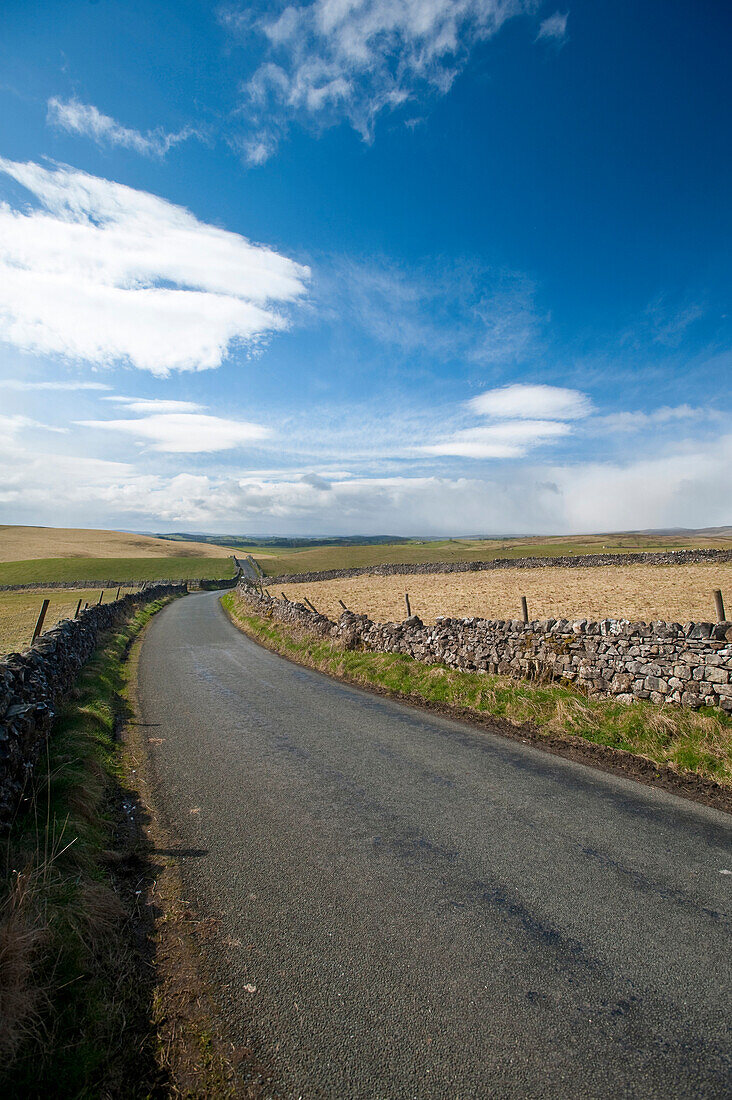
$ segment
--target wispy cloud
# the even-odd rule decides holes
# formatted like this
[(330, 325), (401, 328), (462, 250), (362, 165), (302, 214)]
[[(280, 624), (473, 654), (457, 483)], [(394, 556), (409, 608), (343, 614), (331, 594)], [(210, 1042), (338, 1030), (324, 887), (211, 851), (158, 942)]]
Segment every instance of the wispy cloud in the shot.
[(542, 21), (540, 25), (536, 40), (549, 40), (559, 45), (564, 43), (567, 39), (567, 30), (568, 12), (564, 13), (557, 12)]
[(247, 82), (245, 111), (257, 136), (246, 147), (251, 164), (263, 163), (293, 118), (308, 119), (323, 127), (344, 119), (367, 141), (371, 141), (377, 117), (419, 97), (446, 94), (475, 46), (495, 35), (508, 19), (536, 8), (532, 0), (315, 0), (288, 5), (277, 14), (253, 15), (251, 7), (227, 6), (220, 13), (221, 20), (233, 33), (264, 35), (269, 55)]
[(36, 198), (40, 208), (15, 208), (0, 202), (0, 339), (25, 351), (58, 355), (103, 366), (121, 362), (163, 376), (174, 370), (202, 370), (219, 366), (229, 349), (237, 343), (255, 349), (268, 334), (287, 328), (288, 320), (281, 308), (301, 299), (310, 276), (309, 269), (266, 247), (255, 245), (242, 236), (198, 221), (189, 211), (158, 197), (65, 166), (45, 167), (0, 159), (0, 171), (18, 182)]
[(630, 433), (661, 426), (677, 424), (681, 422), (698, 421), (718, 418), (721, 414), (708, 407), (694, 407), (684, 404), (676, 407), (664, 406), (649, 412), (637, 411), (622, 411), (593, 418), (591, 424), (592, 431), (599, 429), (612, 433)]
[(470, 400), (469, 407), (475, 412), (484, 416), (528, 419), (538, 417), (554, 420), (572, 420), (587, 416), (592, 410), (592, 404), (586, 395), (576, 390), (547, 385), (512, 384), (504, 387), (488, 391)]
[(593, 407), (587, 396), (579, 391), (545, 385), (514, 384), (509, 386), (487, 391), (470, 400), (466, 406), (472, 414), (487, 417), (489, 422), (453, 431), (445, 438), (422, 448), (425, 452), (433, 455), (456, 456), (478, 459), (506, 459), (523, 457), (532, 449), (570, 434), (573, 430), (570, 422), (588, 416)]
[(47, 102), (47, 123), (66, 132), (88, 137), (100, 144), (107, 144), (128, 149), (146, 156), (164, 157), (171, 148), (192, 137), (200, 137), (200, 133), (190, 126), (175, 132), (166, 132), (160, 127), (142, 133), (135, 129), (126, 127), (111, 117), (104, 114), (93, 105), (82, 103), (75, 99), (65, 100), (53, 96)]
[(338, 259), (322, 265), (316, 290), (324, 312), (346, 319), (379, 342), (408, 352), (427, 350), (434, 355), (484, 364), (515, 363), (526, 357), (536, 345), (542, 320), (535, 303), (535, 288), (530, 279), (520, 273), (488, 267), (482, 263), (466, 260), (447, 263), (440, 259), (409, 269), (382, 258), (364, 260)]
[(48, 391), (107, 391), (113, 388), (106, 384), (73, 380), (65, 381), (28, 381), (17, 379), (0, 379), (0, 388), (21, 392)]
[(271, 431), (267, 427), (251, 422), (216, 416), (206, 413), (201, 406), (190, 402), (160, 399), (146, 400), (130, 398), (116, 398), (117, 402), (129, 411), (145, 415), (121, 419), (81, 420), (76, 422), (79, 426), (132, 435), (138, 442), (148, 444), (153, 451), (172, 453), (211, 453), (249, 446), (270, 437)]

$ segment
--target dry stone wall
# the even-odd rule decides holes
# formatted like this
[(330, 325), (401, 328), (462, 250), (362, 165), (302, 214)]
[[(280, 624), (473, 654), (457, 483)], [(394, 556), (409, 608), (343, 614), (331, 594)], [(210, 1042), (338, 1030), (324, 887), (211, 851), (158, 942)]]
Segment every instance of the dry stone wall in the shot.
[(732, 714), (732, 622), (646, 623), (621, 620), (547, 620), (528, 622), (499, 620), (442, 618), (427, 627), (416, 615), (400, 623), (375, 623), (366, 616), (344, 611), (337, 623), (301, 604), (271, 597), (268, 593), (241, 581), (236, 592), (256, 611), (286, 623), (297, 623), (352, 648), (406, 654), (426, 663), (441, 663), (456, 669), (544, 680), (554, 679), (578, 685), (592, 695), (613, 696), (627, 704), (639, 698), (691, 707), (714, 706)]
[(379, 576), (471, 572), (508, 568), (527, 569), (553, 567), (576, 568), (596, 566), (622, 566), (630, 564), (652, 564), (667, 565), (732, 561), (732, 550), (699, 549), (654, 553), (650, 552), (560, 556), (554, 557), (533, 557), (479, 561), (436, 562), (428, 563), (385, 563), (381, 565), (279, 575), (263, 579), (265, 584), (302, 583), (369, 575)]
[(92, 654), (102, 632), (127, 620), (133, 610), (141, 604), (169, 595), (183, 595), (187, 586), (178, 584), (157, 584), (109, 603), (95, 606), (83, 611), (77, 619), (62, 621), (40, 637), (28, 651), (9, 655), (0, 660), (0, 828), (8, 826), (29, 788), (29, 780), (50, 731), (57, 703), (72, 687), (81, 669)]

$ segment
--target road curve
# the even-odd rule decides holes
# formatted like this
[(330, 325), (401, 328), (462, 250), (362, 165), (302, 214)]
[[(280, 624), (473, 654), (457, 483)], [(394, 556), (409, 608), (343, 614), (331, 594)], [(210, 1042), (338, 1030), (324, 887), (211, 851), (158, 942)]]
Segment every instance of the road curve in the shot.
[(732, 1052), (724, 1018), (729, 985), (732, 828), (723, 813), (355, 689), (293, 665), (257, 646), (230, 625), (212, 592), (175, 601), (152, 621), (140, 654), (139, 692), (143, 721), (148, 722), (157, 798), (176, 840), (186, 894), (201, 917), (213, 917), (206, 958), (233, 1042), (254, 1048), (270, 1068), (277, 1094), (284, 1097), (385, 1100), (409, 1098), (729, 1097)]

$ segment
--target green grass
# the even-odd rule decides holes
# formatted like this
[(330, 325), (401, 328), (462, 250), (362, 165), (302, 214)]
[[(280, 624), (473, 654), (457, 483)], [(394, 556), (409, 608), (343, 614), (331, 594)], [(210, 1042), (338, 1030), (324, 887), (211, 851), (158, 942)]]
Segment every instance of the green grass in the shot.
[(56, 558), (6, 562), (0, 563), (0, 585), (60, 582), (91, 581), (138, 582), (136, 581), (207, 579), (228, 579), (234, 576), (234, 566), (231, 558), (219, 558), (183, 556), (179, 557), (123, 558)]
[(529, 556), (552, 557), (581, 554), (649, 552), (706, 547), (732, 549), (732, 539), (725, 537), (703, 536), (691, 538), (680, 536), (623, 535), (596, 535), (561, 538), (479, 539), (412, 540), (400, 543), (326, 547), (282, 548), (248, 546), (242, 552), (250, 552), (267, 575), (371, 566), (387, 563), (408, 563), (492, 560), (499, 558), (515, 559)]
[(234, 591), (223, 597), (222, 604), (244, 631), (272, 649), (297, 662), (357, 684), (377, 686), (398, 697), (419, 697), (429, 702), (470, 709), (478, 715), (496, 717), (517, 725), (530, 724), (540, 735), (578, 737), (593, 743), (638, 754), (660, 764), (668, 764), (680, 771), (694, 772), (732, 788), (732, 720), (719, 711), (708, 708), (695, 712), (685, 708), (659, 707), (641, 700), (628, 706), (610, 699), (589, 698), (576, 689), (556, 683), (542, 684), (477, 673), (455, 671), (445, 666), (424, 664), (406, 655), (345, 650), (337, 644), (293, 626), (288, 626), (252, 613)]
[(127, 627), (110, 637), (83, 671), (75, 691), (61, 711), (48, 746), (48, 760), (39, 764), (33, 805), (2, 842), (3, 865), (0, 886), (0, 1082), (5, 1096), (99, 1097), (117, 1095), (148, 1097), (155, 1074), (154, 1035), (150, 1035), (150, 974), (142, 975), (129, 922), (129, 900), (110, 870), (112, 831), (125, 792), (118, 745), (114, 738), (115, 719), (125, 681), (124, 658), (130, 641), (165, 601), (157, 601), (140, 610)]

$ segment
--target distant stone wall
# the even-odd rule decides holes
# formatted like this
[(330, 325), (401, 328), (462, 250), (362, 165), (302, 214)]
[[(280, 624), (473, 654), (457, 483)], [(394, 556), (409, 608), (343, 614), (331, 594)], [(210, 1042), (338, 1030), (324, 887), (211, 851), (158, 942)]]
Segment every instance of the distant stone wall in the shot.
[(525, 569), (553, 567), (576, 568), (598, 566), (618, 566), (632, 564), (676, 565), (681, 564), (732, 561), (732, 550), (699, 549), (654, 553), (648, 552), (515, 558), (486, 561), (472, 561), (417, 563), (385, 563), (381, 565), (279, 575), (263, 579), (265, 584), (303, 583), (370, 575), (376, 576), (473, 572), (506, 568)]
[(242, 581), (236, 591), (255, 611), (286, 623), (297, 623), (341, 643), (347, 648), (403, 653), (426, 663), (441, 663), (457, 669), (576, 684), (592, 695), (613, 696), (625, 703), (644, 698), (656, 703), (673, 703), (694, 708), (711, 705), (732, 714), (732, 623), (648, 623), (619, 620), (548, 620), (529, 622), (499, 620), (442, 618), (432, 626), (425, 626), (416, 615), (400, 623), (375, 623), (366, 616), (344, 611), (337, 623), (301, 604), (275, 598)]
[(90, 607), (73, 620), (64, 620), (42, 635), (30, 649), (21, 654), (15, 653), (0, 659), (0, 827), (7, 827), (28, 789), (31, 776), (51, 729), (55, 708), (61, 697), (70, 690), (84, 665), (92, 654), (102, 633), (128, 619), (132, 611), (140, 605), (168, 595), (183, 595), (186, 591), (185, 584), (157, 584), (109, 603)]

